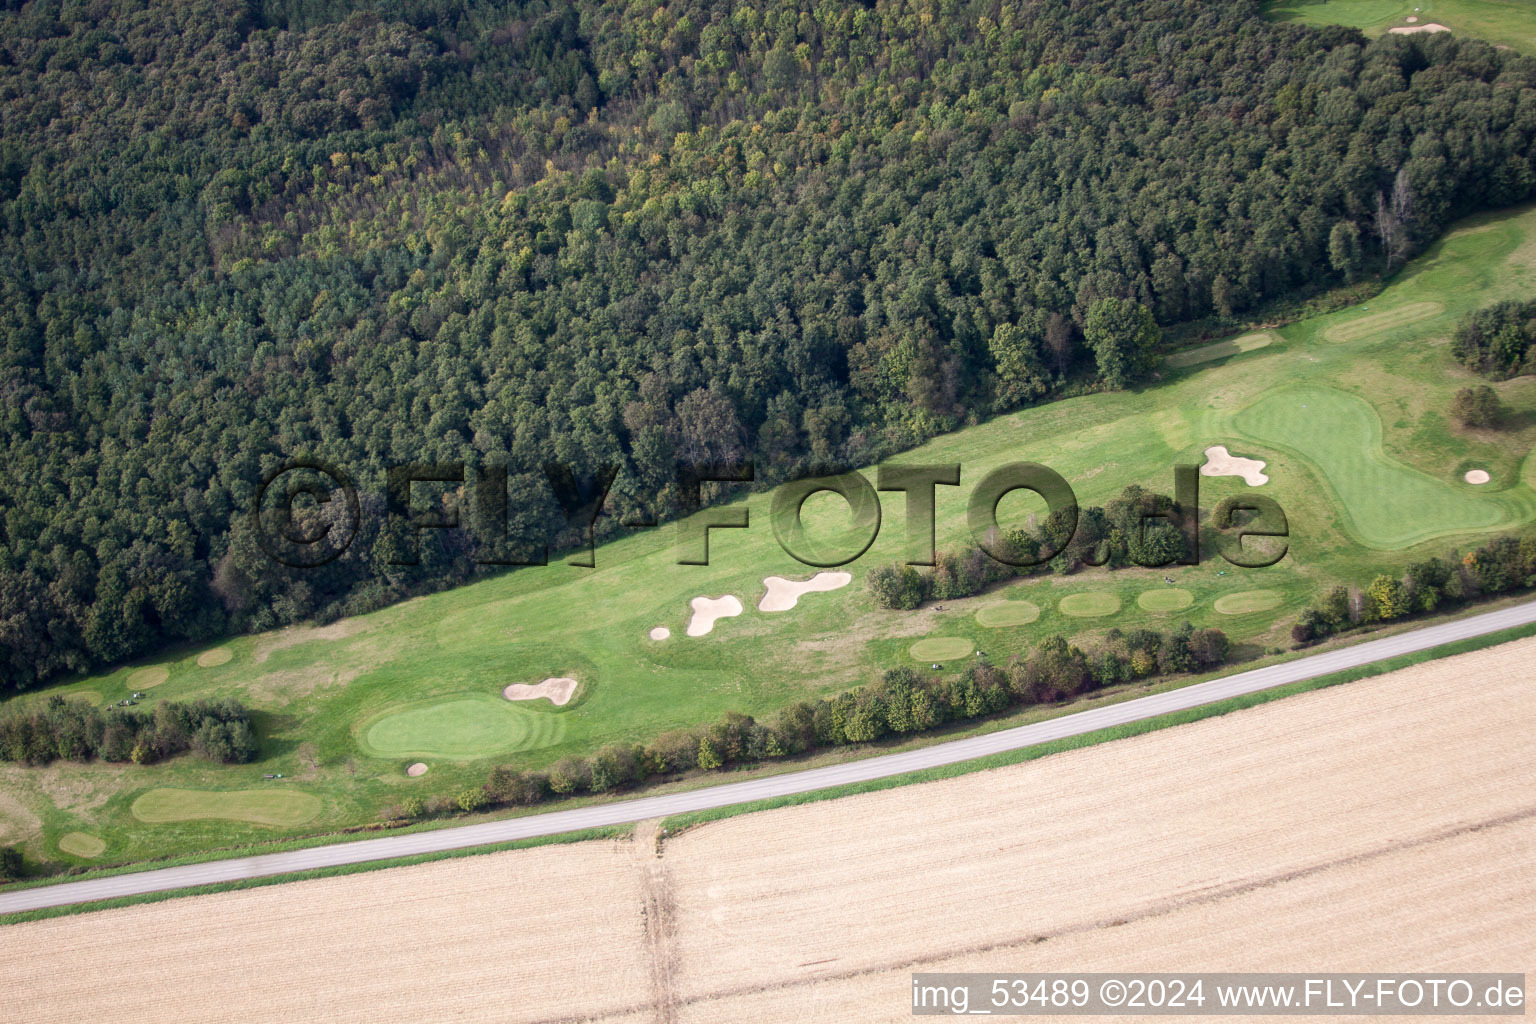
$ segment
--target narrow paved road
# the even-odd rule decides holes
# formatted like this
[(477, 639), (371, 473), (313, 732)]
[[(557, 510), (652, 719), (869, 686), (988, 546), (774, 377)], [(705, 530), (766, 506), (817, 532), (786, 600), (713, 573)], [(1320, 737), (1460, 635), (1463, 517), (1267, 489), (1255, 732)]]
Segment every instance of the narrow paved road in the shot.
[(462, 848), (617, 824), (793, 794), (886, 777), (1016, 749), (1149, 718), (1324, 675), (1536, 621), (1536, 601), (1367, 642), (1154, 695), (997, 732), (840, 764), (699, 789), (497, 821), (148, 871), (0, 893), (0, 914)]

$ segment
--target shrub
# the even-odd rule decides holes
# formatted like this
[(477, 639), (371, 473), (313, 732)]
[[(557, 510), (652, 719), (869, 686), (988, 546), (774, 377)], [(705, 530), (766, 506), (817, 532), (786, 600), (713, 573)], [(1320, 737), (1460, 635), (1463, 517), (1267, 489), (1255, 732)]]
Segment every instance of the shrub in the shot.
[(1490, 385), (1482, 384), (1474, 387), (1462, 388), (1456, 392), (1451, 407), (1451, 416), (1464, 426), (1482, 428), (1495, 427), (1503, 421), (1508, 411), (1501, 402), (1496, 391)]

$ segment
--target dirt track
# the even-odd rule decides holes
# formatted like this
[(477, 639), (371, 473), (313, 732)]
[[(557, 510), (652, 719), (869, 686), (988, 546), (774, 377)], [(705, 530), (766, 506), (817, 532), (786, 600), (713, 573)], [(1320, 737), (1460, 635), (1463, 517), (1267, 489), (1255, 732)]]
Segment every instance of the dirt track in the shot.
[(910, 970), (1536, 970), (1536, 638), (1133, 739), (948, 781), (729, 819), (669, 840), (658, 859), (653, 839), (544, 848), (158, 904), (0, 929), (0, 977), (18, 1020), (199, 1018), (209, 1020), (502, 1020), (711, 1021), (906, 1020)]

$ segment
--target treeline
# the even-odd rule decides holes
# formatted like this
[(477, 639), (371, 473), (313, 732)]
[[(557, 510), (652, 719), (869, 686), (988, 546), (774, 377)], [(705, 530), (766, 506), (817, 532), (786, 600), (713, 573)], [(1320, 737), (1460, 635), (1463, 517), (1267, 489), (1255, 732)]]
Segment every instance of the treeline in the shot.
[(1536, 588), (1536, 536), (1504, 535), (1461, 556), (1436, 557), (1411, 565), (1401, 577), (1379, 573), (1363, 590), (1343, 585), (1333, 586), (1317, 604), (1304, 610), (1291, 632), (1295, 644), (1306, 645), (1357, 626), (1390, 621), (1517, 590)]
[(525, 805), (568, 796), (604, 793), (694, 769), (714, 770), (927, 731), (1015, 707), (1064, 701), (1099, 688), (1152, 676), (1204, 671), (1224, 664), (1230, 653), (1230, 639), (1219, 629), (1196, 629), (1187, 622), (1171, 632), (1111, 630), (1099, 646), (1086, 652), (1059, 635), (1048, 638), (999, 667), (982, 660), (948, 679), (905, 666), (885, 671), (880, 680), (823, 700), (794, 702), (779, 711), (769, 723), (731, 711), (704, 728), (669, 731), (646, 744), (611, 745), (586, 758), (569, 757), (539, 771), (497, 767), (485, 784), (453, 795), (405, 801), (384, 811), (386, 819), (416, 818), (502, 805)]
[(1500, 302), (1467, 314), (1458, 322), (1453, 334), (1453, 353), (1468, 369), (1499, 379), (1536, 373), (1536, 348), (1536, 303), (1512, 300)]
[(866, 465), (987, 414), (1143, 376), (1159, 326), (1242, 311), (1400, 264), (1455, 217), (1532, 196), (1536, 61), (1449, 33), (1367, 39), (1355, 30), (1268, 23), (1254, 0), (1110, 0), (1000, 5), (991, 0), (894, 0), (837, 6), (797, 0), (625, 4), (431, 0), (421, 3), (106, 1), (85, 5), (21, 4), (0, 19), (0, 563), (0, 680), (8, 688), (128, 659), (170, 643), (359, 612), (474, 576), (476, 551), (459, 535), (429, 538), (418, 567), (389, 565), (387, 546), (363, 539), (317, 571), (278, 571), (249, 535), (247, 511), (261, 476), (289, 457), (312, 455), (344, 468), (365, 491), (365, 517), (376, 522), (388, 464), (417, 461), (507, 462), (513, 539), (535, 547), (563, 525), (541, 465), (620, 466), (599, 535), (680, 509), (673, 462), (755, 458), (763, 487), (816, 465)]
[(246, 708), (234, 699), (185, 703), (161, 702), (150, 712), (114, 706), (102, 709), (55, 694), (35, 710), (15, 709), (0, 714), (0, 760), (40, 765), (56, 760), (86, 761), (96, 758), (111, 762), (151, 763), (189, 751), (217, 763), (243, 763), (254, 759), (260, 747)]
[(1190, 541), (1174, 523), (1183, 511), (1173, 499), (1133, 484), (1107, 505), (1080, 507), (1074, 532), (1070, 516), (1060, 512), (1050, 514), (1038, 523), (1007, 532), (1006, 540), (1022, 561), (1032, 561), (1053, 551), (1057, 554), (1036, 566), (1016, 567), (1003, 563), (974, 546), (962, 552), (936, 552), (934, 566), (926, 571), (900, 561), (875, 567), (866, 575), (866, 585), (877, 606), (890, 609), (912, 609), (929, 600), (944, 600), (972, 596), (998, 580), (1045, 571), (1069, 574), (1085, 566), (1159, 566), (1171, 564), (1187, 556)]

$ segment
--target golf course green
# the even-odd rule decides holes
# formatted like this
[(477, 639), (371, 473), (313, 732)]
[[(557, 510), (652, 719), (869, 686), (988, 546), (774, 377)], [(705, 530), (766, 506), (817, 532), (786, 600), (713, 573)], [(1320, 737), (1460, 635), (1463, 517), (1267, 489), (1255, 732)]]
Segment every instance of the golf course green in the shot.
[(561, 715), (537, 712), (495, 696), (467, 695), (392, 711), (369, 723), (362, 733), (362, 746), (380, 757), (416, 756), (457, 760), (479, 758), (553, 745), (565, 734), (565, 720)]
[(1494, 499), (1469, 494), (1446, 478), (1437, 478), (1397, 463), (1382, 451), (1380, 418), (1364, 399), (1335, 389), (1315, 387), (1289, 388), (1269, 394), (1237, 415), (1233, 425), (1243, 434), (1267, 445), (1296, 453), (1320, 473), (1337, 495), (1337, 507), (1361, 543), (1380, 550), (1397, 550), (1441, 536), (1513, 526), (1519, 518), (1514, 509), (1502, 506)]

